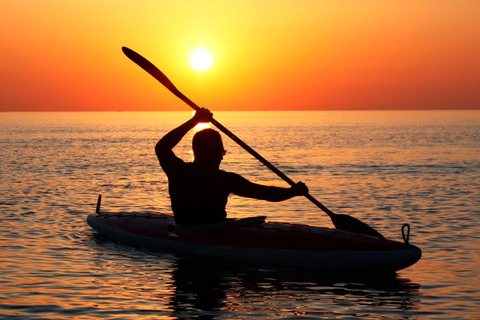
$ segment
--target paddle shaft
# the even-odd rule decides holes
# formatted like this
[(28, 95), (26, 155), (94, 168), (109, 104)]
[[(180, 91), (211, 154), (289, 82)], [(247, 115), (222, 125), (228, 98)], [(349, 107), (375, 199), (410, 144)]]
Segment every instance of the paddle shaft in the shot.
[[(262, 156), (253, 149), (234, 134), (220, 123), (212, 118), (211, 123), (245, 150), (253, 156), (282, 179), (294, 188), (297, 184)], [(176, 96), (187, 104), (196, 111), (197, 111), (201, 108), (177, 89), (164, 74), (163, 77), (159, 77), (146, 70), (148, 72), (163, 84), (168, 89)], [(321, 209), (331, 217), (337, 215), (334, 213), (309, 194), (302, 194), (314, 204)]]
[[(371, 227), (357, 219), (347, 215), (341, 214), (335, 214), (308, 193), (303, 195), (314, 204), (330, 216), (331, 219), (336, 228), (345, 231), (364, 234), (376, 237), (383, 238), (383, 236)], [(122, 50), (126, 56), (147, 72), (165, 86), (170, 91), (196, 111), (197, 111), (201, 108), (193, 102), (177, 89), (173, 83), (155, 66), (145, 58), (129, 48), (122, 47)], [(268, 168), (293, 187), (297, 185), (282, 172), (273, 165), (226, 128), (217, 121), (212, 118), (211, 123), (233, 140), (258, 160)]]

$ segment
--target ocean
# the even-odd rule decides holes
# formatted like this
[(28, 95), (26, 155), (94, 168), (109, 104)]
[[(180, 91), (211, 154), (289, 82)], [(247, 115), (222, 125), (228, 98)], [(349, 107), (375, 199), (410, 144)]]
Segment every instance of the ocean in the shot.
[[(103, 194), (102, 211), (170, 211), (166, 177), (158, 164), (154, 151), (155, 144), (162, 136), (191, 117), (192, 112), (88, 112), (0, 113), (0, 319), (387, 319), (480, 319), (480, 111), (284, 111), (278, 112), (215, 112), (215, 118), (294, 181), (305, 181), (313, 196), (334, 212), (351, 215), (372, 226), (388, 238), (401, 241), (401, 225), (408, 222), (411, 227), (410, 242), (423, 250), (422, 259), (416, 264), (391, 276), (299, 270), (197, 258), (173, 252), (152, 252), (113, 242), (98, 236), (85, 222), (87, 215), (94, 212), (98, 195)], [(269, 220), (333, 227), (329, 217), (305, 198), (299, 197), (284, 202), (274, 203), (231, 196), (227, 209), (229, 217), (267, 216)], [(224, 145), (228, 151), (220, 168), (238, 173), (254, 182), (280, 186), (289, 186), (224, 135)], [(187, 161), (193, 159), (190, 147), (192, 130), (175, 149), (176, 154)]]

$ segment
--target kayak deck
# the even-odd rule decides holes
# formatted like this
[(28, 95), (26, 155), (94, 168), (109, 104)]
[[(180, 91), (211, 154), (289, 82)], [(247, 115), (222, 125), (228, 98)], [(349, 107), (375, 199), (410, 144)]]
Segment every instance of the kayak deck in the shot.
[(421, 250), (417, 247), (400, 242), (326, 228), (279, 222), (265, 222), (265, 217), (257, 217), (242, 219), (231, 219), (221, 224), (202, 226), (175, 226), (172, 214), (149, 212), (143, 213), (102, 213), (89, 215), (86, 220), (90, 226), (101, 234), (109, 238), (152, 249), (184, 251), (193, 254), (224, 257), (229, 259), (246, 261), (278, 264), (293, 267), (304, 267), (322, 269), (369, 271), (396, 271), (407, 267), (417, 262), (421, 256)]

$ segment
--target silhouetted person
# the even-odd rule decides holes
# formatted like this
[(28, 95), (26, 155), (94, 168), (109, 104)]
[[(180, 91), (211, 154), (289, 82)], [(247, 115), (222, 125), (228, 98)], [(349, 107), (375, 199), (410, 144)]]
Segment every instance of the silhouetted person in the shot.
[(223, 171), (218, 168), (226, 152), (223, 147), (222, 139), (219, 133), (212, 129), (205, 129), (196, 133), (193, 138), (192, 145), (194, 156), (194, 162), (186, 163), (175, 155), (172, 149), (178, 144), (188, 131), (195, 127), (199, 123), (209, 123), (212, 118), (212, 113), (207, 109), (201, 108), (191, 119), (167, 134), (157, 143), (155, 150), (161, 166), (168, 177), (170, 197), (176, 224), (187, 225), (212, 224), (224, 221), (227, 215), (225, 209), (229, 194), (233, 193), (240, 196), (271, 201), (281, 201), (289, 199), (295, 196), (307, 193), (308, 189), (304, 183), (300, 182), (294, 187), (286, 188), (260, 185), (249, 181), (237, 174)]

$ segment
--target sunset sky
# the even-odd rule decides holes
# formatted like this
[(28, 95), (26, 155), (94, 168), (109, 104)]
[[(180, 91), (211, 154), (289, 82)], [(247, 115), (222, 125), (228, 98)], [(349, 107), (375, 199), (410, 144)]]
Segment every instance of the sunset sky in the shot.
[[(242, 110), (475, 109), (480, 109), (480, 0), (358, 0), (232, 1), (92, 0), (76, 1), (54, 0), (0, 0), (0, 111), (144, 111), (191, 110), (187, 106), (122, 54), (121, 47), (127, 46), (147, 58), (166, 74), (179, 90), (196, 103), (213, 111)], [(189, 56), (197, 48), (204, 48), (212, 54), (212, 67), (199, 72), (190, 65)]]

